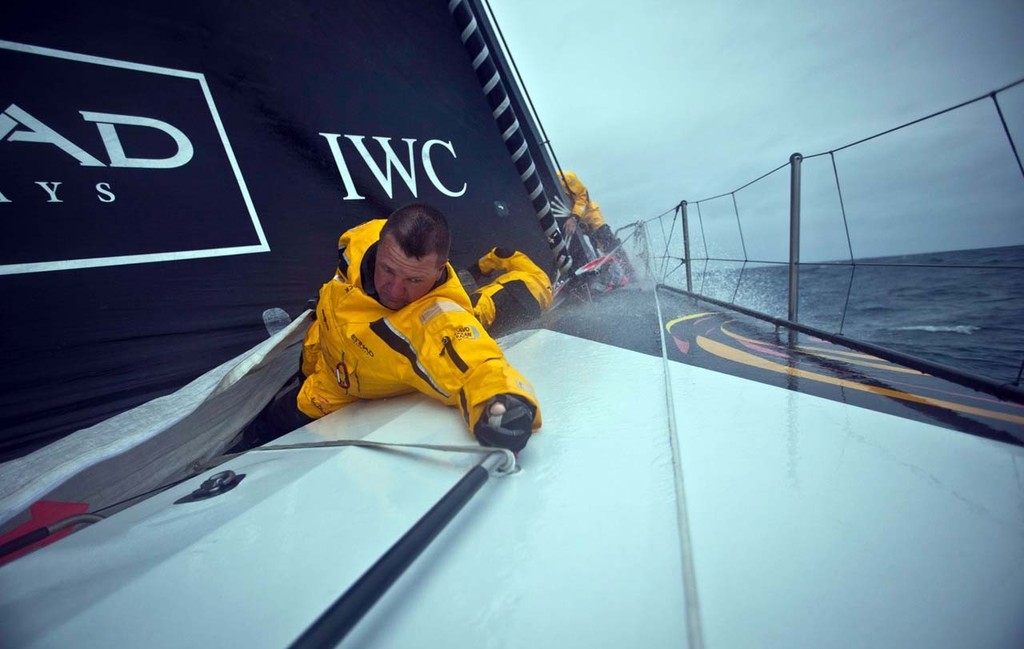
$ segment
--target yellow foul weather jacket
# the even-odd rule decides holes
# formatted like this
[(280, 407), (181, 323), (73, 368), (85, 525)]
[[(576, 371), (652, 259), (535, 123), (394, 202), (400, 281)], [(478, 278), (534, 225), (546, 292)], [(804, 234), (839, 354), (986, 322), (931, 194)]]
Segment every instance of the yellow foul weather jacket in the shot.
[(540, 409), (531, 385), (505, 358), (500, 348), (474, 317), (470, 300), (449, 263), (438, 284), (423, 297), (394, 312), (373, 298), (373, 270), (380, 233), (386, 220), (369, 221), (344, 233), (339, 240), (339, 270), (333, 279), (321, 287), (315, 320), (307, 333), (302, 356), (302, 370), (307, 377), (298, 395), (298, 410), (316, 419), (360, 399), (376, 399), (418, 391), (451, 406), (457, 406), (471, 432), (479, 420), (488, 401), (497, 394), (514, 394), (536, 407), (533, 431), (541, 426)]
[[(472, 298), (476, 316), (489, 331), (502, 309), (516, 309), (523, 318), (529, 319), (537, 316), (551, 308), (553, 300), (553, 291), (549, 276), (522, 252), (494, 248), (476, 262), (481, 275), (491, 275), (497, 272), (503, 273), (490, 283), (476, 290)], [(510, 299), (506, 297), (506, 293), (511, 293)]]
[(558, 174), (563, 188), (570, 198), (571, 203), (570, 207), (571, 211), (585, 226), (585, 232), (594, 232), (606, 224), (605, 220), (597, 203), (591, 200), (587, 188), (573, 171), (559, 171)]

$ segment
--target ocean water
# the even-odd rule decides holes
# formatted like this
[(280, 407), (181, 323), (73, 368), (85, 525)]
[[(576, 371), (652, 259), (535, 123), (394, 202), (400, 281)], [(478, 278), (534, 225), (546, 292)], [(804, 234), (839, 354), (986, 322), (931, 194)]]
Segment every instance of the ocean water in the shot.
[[(857, 260), (857, 264), (801, 265), (799, 281), (798, 321), (823, 330), (870, 342), (1006, 383), (1017, 381), (1024, 357), (1024, 245)], [(694, 261), (693, 290), (785, 319), (788, 311), (788, 281), (786, 265), (751, 268), (736, 264), (708, 262), (707, 268)]]

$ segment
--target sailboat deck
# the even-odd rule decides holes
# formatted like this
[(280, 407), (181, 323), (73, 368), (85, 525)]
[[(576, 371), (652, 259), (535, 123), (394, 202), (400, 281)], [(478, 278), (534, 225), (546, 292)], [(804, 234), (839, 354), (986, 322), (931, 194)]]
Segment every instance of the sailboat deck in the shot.
[[(532, 330), (505, 337), (508, 358), (533, 381), (544, 409), (544, 427), (520, 455), (520, 473), (491, 479), (345, 640), (353, 646), (689, 646), (822, 646), (850, 639), (876, 646), (1012, 646), (1024, 636), (1024, 524), (1020, 486), (1024, 448), (758, 381), (548, 330)], [(238, 487), (221, 497), (184, 505), (171, 504), (200, 484), (198, 477), (0, 569), (0, 610), (15, 644), (100, 646), (124, 635), (124, 620), (132, 619), (131, 634), (150, 647), (217, 641), (277, 647), (296, 637), (451, 486), (473, 461), (467, 457), (430, 451), (396, 452), (353, 447), (251, 452), (222, 466), (247, 475)], [(390, 442), (473, 443), (456, 412), (417, 395), (347, 408), (282, 438), (279, 443), (355, 438)]]
[(658, 311), (660, 302), (666, 356), (669, 360), (923, 422), (966, 433), (1017, 444), (1024, 444), (1024, 403), (1006, 401), (959, 384), (852, 349), (668, 291), (659, 291), (657, 304), (652, 291), (620, 290), (568, 304), (549, 315), (547, 326), (558, 331), (659, 356), (663, 353)]

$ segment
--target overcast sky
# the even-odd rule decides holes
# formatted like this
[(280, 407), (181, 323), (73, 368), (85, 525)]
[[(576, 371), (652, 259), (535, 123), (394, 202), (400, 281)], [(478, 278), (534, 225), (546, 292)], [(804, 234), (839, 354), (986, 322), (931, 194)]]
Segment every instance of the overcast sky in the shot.
[[(808, 155), (826, 152), (1024, 79), (1024, 0), (864, 0), (841, 2), (818, 0), (739, 1), (637, 0), (628, 3), (603, 0), (488, 0), (562, 166), (577, 171), (613, 228), (654, 216), (684, 199), (691, 202), (734, 190), (786, 162), (793, 151)], [(1024, 182), (990, 100), (835, 155), (855, 257), (898, 253), (1024, 244)], [(700, 206), (712, 255), (746, 255), (749, 259), (786, 257), (788, 169), (735, 195), (744, 236), (740, 241), (731, 197)], [(804, 259), (834, 259), (849, 256), (830, 157), (805, 162)], [(1020, 154), (1024, 155), (1024, 88), (1023, 84), (999, 96)]]

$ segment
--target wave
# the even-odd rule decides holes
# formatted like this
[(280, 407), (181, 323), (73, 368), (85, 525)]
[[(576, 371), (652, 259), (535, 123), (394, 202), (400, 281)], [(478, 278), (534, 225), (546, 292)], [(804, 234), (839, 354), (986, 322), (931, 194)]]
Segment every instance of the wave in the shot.
[(978, 326), (966, 325), (952, 325), (948, 326), (932, 325), (917, 325), (915, 326), (908, 326), (894, 327), (893, 330), (902, 331), (915, 331), (955, 333), (969, 335), (980, 329)]

